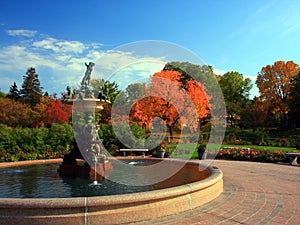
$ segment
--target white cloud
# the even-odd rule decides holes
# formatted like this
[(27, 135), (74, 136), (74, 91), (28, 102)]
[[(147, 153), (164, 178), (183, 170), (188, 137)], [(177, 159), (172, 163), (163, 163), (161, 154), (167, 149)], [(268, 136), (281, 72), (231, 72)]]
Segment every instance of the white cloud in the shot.
[(48, 38), (46, 39), (42, 39), (44, 40), (34, 42), (32, 45), (33, 46), (39, 48), (45, 49), (52, 50), (56, 52), (59, 50), (55, 44), (55, 43), (57, 40), (53, 38)]
[(75, 53), (79, 54), (83, 52), (87, 47), (82, 43), (78, 41), (73, 41), (59, 40), (51, 37), (40, 41), (37, 41), (32, 44), (34, 47), (48, 50), (52, 50), (54, 52), (58, 53), (58, 52), (62, 53), (66, 53), (70, 52), (71, 53)]
[[(0, 91), (7, 92), (8, 92), (11, 85), (12, 85), (15, 81), (18, 87), (19, 85), (18, 86), (19, 80), (16, 80), (10, 77), (1, 77), (1, 81)], [(3, 85), (5, 88), (4, 90), (2, 87)], [(1, 76), (1, 73), (0, 75)]]
[(215, 68), (213, 68), (213, 72), (217, 75), (223, 75), (227, 72), (229, 71), (227, 71)]
[(257, 76), (255, 75), (244, 75), (244, 78), (248, 78), (252, 80), (252, 81), (256, 81)]
[(6, 33), (11, 36), (20, 36), (31, 37), (36, 36), (34, 35), (38, 32), (37, 31), (29, 30), (21, 29), (17, 29), (19, 30), (6, 30)]
[[(153, 62), (157, 62), (157, 64), (166, 63), (163, 58), (159, 57), (143, 57), (135, 56), (132, 52), (116, 51), (108, 51), (99, 58), (96, 62), (97, 68), (99, 73), (101, 73), (107, 76), (111, 75), (111, 73), (114, 73), (120, 70), (124, 70), (125, 68), (129, 69), (135, 68), (136, 70), (139, 65), (142, 70), (144, 70), (144, 66), (148, 64), (150, 61), (153, 65)], [(110, 74), (107, 73), (108, 70)]]
[(125, 89), (129, 84), (140, 82), (146, 82), (149, 80), (150, 76), (157, 72), (162, 70), (164, 67), (166, 63), (162, 61), (156, 60), (147, 60), (143, 59), (143, 60), (136, 59), (136, 63), (129, 64), (118, 70), (116, 72), (112, 74), (108, 77), (110, 81), (114, 81), (118, 84), (121, 89)]
[[(44, 90), (50, 93), (54, 92), (58, 93), (65, 91), (65, 87), (68, 85), (75, 87), (80, 83), (86, 68), (83, 63), (92, 61), (96, 63), (92, 78), (101, 78), (108, 79), (107, 75), (111, 75), (119, 70), (124, 73), (118, 73), (118, 77), (114, 77), (120, 82), (120, 86), (125, 83), (132, 81), (132, 79), (140, 79), (160, 70), (162, 62), (160, 58), (150, 57), (136, 57), (132, 52), (116, 51), (110, 51), (107, 53), (101, 50), (101, 44), (95, 43), (85, 43), (77, 41), (61, 40), (51, 37), (47, 37), (39, 40), (29, 40), (25, 42), (20, 42), (14, 45), (0, 47), (0, 80), (7, 79), (11, 81), (10, 77), (20, 76), (20, 80), (30, 66), (36, 68)], [(3, 90), (10, 87), (1, 82), (0, 87)]]
[(95, 71), (96, 78), (102, 78), (110, 81), (114, 81), (118, 84), (120, 89), (124, 89), (130, 84), (138, 82), (145, 82), (149, 79), (150, 75), (152, 75), (156, 72), (161, 71), (166, 63), (162, 57), (137, 56), (132, 52), (128, 52), (117, 50), (113, 50), (107, 52), (100, 57), (96, 62)]
[[(224, 70), (215, 68), (214, 67), (213, 72), (218, 75), (223, 75), (228, 72), (233, 71), (235, 70)], [(244, 79), (247, 78), (251, 79), (252, 81), (256, 81), (257, 76), (255, 75), (243, 75)]]

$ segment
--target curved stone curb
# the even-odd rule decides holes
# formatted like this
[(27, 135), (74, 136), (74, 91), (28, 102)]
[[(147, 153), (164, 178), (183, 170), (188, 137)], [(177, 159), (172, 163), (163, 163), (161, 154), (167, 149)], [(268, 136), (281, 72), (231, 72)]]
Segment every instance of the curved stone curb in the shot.
[(248, 225), (266, 225), (300, 224), (300, 209), (299, 205), (300, 199), (299, 189), (300, 179), (300, 168), (296, 166), (291, 166), (288, 164), (282, 164), (264, 163), (218, 160), (214, 160), (213, 164), (221, 169), (224, 174), (224, 192), (217, 198), (204, 205), (188, 211), (141, 222), (134, 223), (134, 225), (144, 225), (148, 224), (165, 225), (239, 225), (243, 224)]
[(60, 158), (56, 159), (52, 159), (38, 160), (29, 160), (25, 161), (9, 162), (4, 162), (0, 163), (0, 168), (4, 168), (13, 167), (22, 166), (31, 165), (44, 164), (49, 163), (47, 164), (56, 163), (61, 163), (62, 161), (62, 159)]

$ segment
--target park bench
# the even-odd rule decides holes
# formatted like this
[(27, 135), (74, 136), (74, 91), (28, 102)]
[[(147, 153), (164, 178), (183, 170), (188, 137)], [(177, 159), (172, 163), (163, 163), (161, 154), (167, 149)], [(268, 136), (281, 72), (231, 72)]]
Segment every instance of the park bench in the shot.
[(121, 152), (123, 152), (123, 156), (126, 156), (126, 152), (142, 152), (142, 156), (145, 156), (145, 152), (148, 152), (150, 150), (146, 149), (120, 149)]
[(298, 165), (297, 160), (299, 157), (300, 159), (300, 153), (286, 153), (286, 157), (288, 157), (290, 161), (289, 160), (290, 164), (291, 165)]

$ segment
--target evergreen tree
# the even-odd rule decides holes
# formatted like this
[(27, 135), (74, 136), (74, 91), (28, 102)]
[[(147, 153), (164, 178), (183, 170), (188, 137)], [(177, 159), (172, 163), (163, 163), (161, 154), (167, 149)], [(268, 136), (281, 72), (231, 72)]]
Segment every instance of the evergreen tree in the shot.
[(9, 93), (7, 96), (9, 98), (16, 101), (20, 100), (20, 93), (16, 84), (16, 83), (15, 81), (13, 85), (11, 85)]
[(20, 89), (20, 94), (22, 101), (32, 106), (34, 106), (39, 103), (40, 103), (40, 98), (42, 95), (42, 87), (40, 86), (40, 82), (38, 78), (38, 74), (36, 74), (36, 72), (35, 68), (32, 68), (32, 67), (28, 69), (25, 76), (23, 76), (24, 81), (23, 82), (21, 91)]

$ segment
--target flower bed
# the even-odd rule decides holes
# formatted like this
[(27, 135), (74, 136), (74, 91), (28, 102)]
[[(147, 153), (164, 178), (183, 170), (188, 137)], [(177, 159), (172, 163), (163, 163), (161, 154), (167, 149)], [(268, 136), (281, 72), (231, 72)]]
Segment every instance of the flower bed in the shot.
[[(214, 158), (219, 159), (236, 160), (247, 161), (268, 162), (285, 162), (287, 161), (286, 157), (286, 153), (285, 151), (277, 150), (256, 150), (249, 148), (221, 148), (217, 153), (216, 157)], [(214, 153), (208, 151), (208, 157)]]

